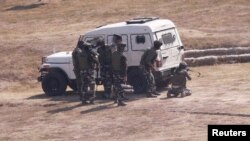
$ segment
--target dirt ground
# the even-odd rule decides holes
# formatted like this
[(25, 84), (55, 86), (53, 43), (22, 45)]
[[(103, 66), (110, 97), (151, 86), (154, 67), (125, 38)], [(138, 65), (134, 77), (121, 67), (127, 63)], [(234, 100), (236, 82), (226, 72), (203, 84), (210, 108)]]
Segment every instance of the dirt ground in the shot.
[(68, 93), (62, 96), (52, 97), (46, 97), (39, 87), (23, 91), (7, 91), (0, 94), (0, 141), (17, 140), (51, 140), (55, 141), (62, 140), (115, 140), (120, 140), (124, 141), (133, 140), (150, 141), (154, 140), (165, 141), (180, 141), (184, 140), (199, 141), (207, 140), (207, 124), (249, 124), (250, 110), (250, 89), (249, 85), (250, 77), (250, 63), (246, 64), (223, 65), (192, 68), (192, 69), (201, 73), (199, 78), (196, 73), (191, 73), (193, 80), (187, 84), (193, 90), (193, 95), (183, 98), (178, 98), (166, 99), (166, 90), (161, 90), (161, 95), (157, 98), (146, 98), (142, 95), (127, 94), (130, 99), (125, 107), (117, 107), (112, 101), (98, 99), (94, 105), (81, 106), (78, 96), (69, 91)]

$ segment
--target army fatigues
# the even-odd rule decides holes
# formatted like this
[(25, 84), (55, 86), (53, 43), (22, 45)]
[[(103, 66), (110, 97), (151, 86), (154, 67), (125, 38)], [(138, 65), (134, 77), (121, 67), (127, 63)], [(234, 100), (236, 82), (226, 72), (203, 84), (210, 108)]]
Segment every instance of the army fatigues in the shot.
[(105, 94), (106, 98), (110, 98), (111, 94), (112, 80), (112, 55), (111, 48), (109, 46), (105, 46), (105, 45), (103, 46), (98, 48), (97, 52), (99, 53), (98, 60), (99, 58), (100, 68), (100, 72), (101, 70), (100, 74), (102, 82), (103, 82)]
[(153, 65), (156, 60), (157, 56), (157, 53), (155, 49), (151, 48), (151, 49), (145, 51), (141, 58), (140, 64), (143, 68), (146, 79), (148, 84), (148, 88), (147, 91), (149, 97), (152, 94), (156, 93), (155, 80), (151, 70), (152, 65)]
[[(81, 100), (83, 104), (88, 100), (92, 103), (95, 97), (95, 87), (94, 72), (95, 64), (99, 63), (94, 53), (89, 49), (90, 45), (85, 43), (81, 49), (82, 50), (78, 50), (79, 52), (77, 53), (78, 67), (80, 71), (80, 81), (81, 86), (79, 91), (80, 95), (80, 100)], [(88, 89), (89, 87), (89, 91)]]
[(80, 70), (79, 66), (78, 55), (81, 51), (81, 50), (78, 45), (73, 51), (72, 53), (72, 57), (73, 67), (74, 67), (73, 71), (76, 77), (76, 82), (77, 94), (80, 94), (81, 84)]
[(115, 102), (118, 102), (118, 106), (122, 106), (126, 105), (122, 102), (124, 100), (124, 96), (125, 92), (122, 86), (123, 83), (125, 82), (124, 77), (126, 77), (127, 66), (127, 62), (126, 58), (122, 53), (122, 51), (119, 51), (119, 45), (118, 47), (118, 51), (115, 51), (112, 55), (112, 65), (113, 77), (113, 81), (115, 93)]
[(171, 79), (171, 82), (172, 86), (168, 92), (168, 97), (175, 97), (179, 95), (180, 93), (182, 98), (183, 97), (187, 95), (191, 95), (191, 90), (187, 89), (186, 87), (186, 83), (187, 79), (190, 80), (191, 80), (191, 78), (188, 74), (187, 70), (185, 69), (180, 69), (178, 68)]

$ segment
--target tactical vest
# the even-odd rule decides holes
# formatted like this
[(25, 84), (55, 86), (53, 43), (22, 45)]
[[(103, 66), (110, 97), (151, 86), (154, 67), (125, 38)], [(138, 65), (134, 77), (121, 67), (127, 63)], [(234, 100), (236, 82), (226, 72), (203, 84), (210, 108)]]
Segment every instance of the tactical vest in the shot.
[(121, 60), (122, 54), (120, 52), (116, 51), (112, 54), (112, 69), (115, 71), (121, 71)]
[(110, 57), (112, 56), (111, 49), (110, 48), (106, 46), (103, 50), (103, 48), (99, 48), (99, 53), (98, 51), (99, 55), (99, 60), (101, 65), (111, 65), (112, 58)]
[(153, 50), (153, 49), (149, 49), (145, 51), (141, 58), (140, 64), (146, 66), (144, 65), (148, 65), (152, 63), (151, 62), (155, 55), (157, 55), (156, 51)]
[(184, 70), (180, 70), (176, 72), (175, 73), (172, 79), (171, 78), (172, 85), (181, 86), (179, 87), (184, 87), (185, 89), (186, 85), (186, 80), (187, 82), (186, 77), (186, 72)]
[(79, 54), (78, 52), (78, 55), (79, 69), (83, 70), (81, 69), (91, 69), (91, 67), (88, 57), (89, 59), (88, 54), (83, 48)]

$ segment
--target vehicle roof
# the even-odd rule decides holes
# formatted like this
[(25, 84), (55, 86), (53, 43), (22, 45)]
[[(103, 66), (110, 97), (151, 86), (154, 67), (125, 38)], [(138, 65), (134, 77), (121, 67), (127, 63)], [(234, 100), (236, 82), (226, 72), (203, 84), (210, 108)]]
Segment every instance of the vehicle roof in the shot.
[(175, 27), (174, 23), (171, 21), (167, 19), (157, 19), (155, 20), (150, 21), (143, 23), (133, 23), (127, 24), (127, 22), (122, 22), (110, 24), (98, 27), (95, 29), (85, 33), (85, 35), (89, 34), (89, 35), (93, 34), (97, 34), (99, 33), (101, 34), (110, 32), (112, 35), (112, 33), (121, 32), (126, 33), (124, 32), (133, 33), (133, 32), (136, 33), (153, 32), (162, 30)]

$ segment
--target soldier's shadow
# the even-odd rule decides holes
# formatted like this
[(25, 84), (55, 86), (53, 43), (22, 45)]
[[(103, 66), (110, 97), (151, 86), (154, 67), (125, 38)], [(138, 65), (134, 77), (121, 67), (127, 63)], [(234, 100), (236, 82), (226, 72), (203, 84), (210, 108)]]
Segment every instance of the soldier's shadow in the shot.
[[(49, 96), (43, 93), (38, 94), (31, 96), (25, 99), (31, 100), (40, 99), (46, 99), (50, 101), (56, 101), (71, 102), (77, 102), (81, 101), (79, 99), (79, 95), (76, 94), (72, 91), (68, 91), (63, 94), (59, 96)], [(97, 91), (96, 94), (96, 100), (101, 100), (101, 103), (105, 103), (109, 101), (105, 99), (104, 100), (103, 93), (102, 91)]]
[[(89, 109), (79, 112), (82, 114), (87, 114), (93, 112), (97, 112), (102, 110), (106, 110), (115, 108), (119, 107), (115, 104), (113, 100), (109, 99), (104, 99), (103, 96), (103, 92), (101, 91), (97, 91), (96, 96), (95, 104), (93, 105), (89, 104), (85, 105), (82, 105), (79, 99), (79, 95), (76, 94), (72, 91), (67, 91), (66, 93), (60, 96), (48, 96), (43, 93), (32, 96), (27, 98), (28, 100), (43, 99), (47, 99), (50, 101), (59, 101), (63, 103), (63, 106), (61, 106), (58, 108), (47, 111), (48, 113), (55, 114), (57, 113), (69, 111), (79, 107), (90, 107)], [(129, 104), (130, 102), (135, 101), (140, 99), (145, 98), (145, 94), (134, 94), (130, 92), (127, 92), (126, 95), (129, 100), (126, 100), (125, 103), (127, 103), (129, 107)], [(43, 106), (47, 106), (47, 105), (51, 107), (54, 106), (56, 107), (57, 104), (46, 104)], [(73, 103), (77, 102), (79, 103), (77, 104), (72, 106), (72, 104), (70, 106), (69, 103)]]

